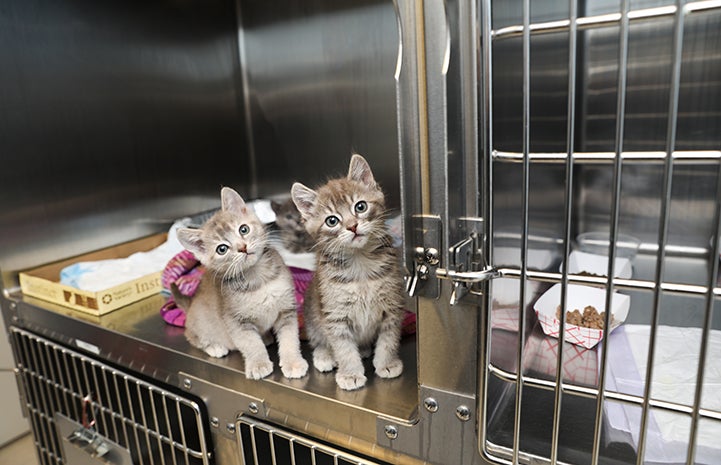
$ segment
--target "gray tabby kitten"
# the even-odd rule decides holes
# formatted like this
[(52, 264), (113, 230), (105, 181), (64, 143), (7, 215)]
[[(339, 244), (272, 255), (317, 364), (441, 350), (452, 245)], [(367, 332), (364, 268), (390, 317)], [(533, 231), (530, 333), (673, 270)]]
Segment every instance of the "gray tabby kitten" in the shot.
[(201, 229), (179, 229), (177, 238), (207, 269), (194, 296), (190, 299), (180, 294), (175, 286), (171, 291), (179, 305), (187, 310), (185, 335), (189, 342), (213, 357), (224, 357), (230, 350), (238, 349), (244, 357), (246, 378), (262, 379), (274, 370), (265, 345), (273, 340), (269, 331), (274, 330), (278, 342), (279, 362), (283, 374), (288, 378), (298, 378), (306, 375), (308, 364), (301, 356), (293, 281), (290, 273), (277, 252), (268, 246), (268, 236), (265, 227), (236, 191), (227, 187), (221, 190), (222, 208), (211, 217)]
[(271, 207), (276, 215), (276, 223), (283, 246), (289, 251), (295, 253), (305, 253), (310, 252), (314, 244), (313, 240), (307, 232), (303, 223), (300, 213), (291, 198), (283, 202), (271, 201)]
[(314, 349), (313, 364), (320, 372), (327, 372), (337, 366), (336, 381), (341, 389), (352, 390), (364, 386), (366, 382), (361, 354), (369, 355), (374, 346), (373, 364), (377, 375), (384, 378), (394, 378), (401, 374), (403, 365), (398, 355), (403, 308), (402, 277), (396, 253), (384, 222), (385, 206), (383, 193), (375, 181), (368, 163), (359, 155), (353, 155), (347, 177), (331, 180), (317, 190), (313, 190), (299, 183), (294, 184), (291, 191), (293, 200), (304, 218), (307, 231), (316, 240), (317, 268), (306, 294), (304, 308), (308, 336)]

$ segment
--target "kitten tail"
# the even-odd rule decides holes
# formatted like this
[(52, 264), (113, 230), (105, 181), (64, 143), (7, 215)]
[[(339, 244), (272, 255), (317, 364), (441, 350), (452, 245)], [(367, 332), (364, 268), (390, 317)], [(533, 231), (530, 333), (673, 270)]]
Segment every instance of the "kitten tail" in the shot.
[(172, 296), (175, 301), (177, 306), (185, 310), (189, 308), (191, 302), (191, 298), (181, 293), (178, 287), (175, 283), (171, 283), (170, 288)]

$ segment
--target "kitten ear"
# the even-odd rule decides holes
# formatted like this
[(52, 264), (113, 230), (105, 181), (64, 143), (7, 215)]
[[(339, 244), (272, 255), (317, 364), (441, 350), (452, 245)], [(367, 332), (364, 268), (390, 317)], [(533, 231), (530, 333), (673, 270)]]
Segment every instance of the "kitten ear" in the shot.
[(317, 193), (313, 190), (300, 183), (295, 182), (292, 187), (291, 192), (292, 199), (298, 210), (304, 218), (307, 218), (310, 214), (317, 200)]
[(274, 213), (279, 214), (280, 210), (281, 210), (282, 204), (281, 203), (274, 200), (271, 200), (271, 209), (272, 209)]
[(205, 244), (202, 238), (202, 231), (198, 229), (182, 228), (177, 230), (177, 237), (180, 243), (188, 250), (194, 254), (197, 258), (205, 254), (206, 250)]
[(366, 160), (360, 154), (354, 154), (351, 159), (347, 179), (360, 182), (370, 188), (375, 188), (376, 184), (370, 167)]
[(224, 187), (221, 191), (221, 198), (222, 210), (233, 213), (237, 215), (243, 215), (247, 213), (247, 208), (246, 204), (240, 195), (236, 191), (229, 187)]

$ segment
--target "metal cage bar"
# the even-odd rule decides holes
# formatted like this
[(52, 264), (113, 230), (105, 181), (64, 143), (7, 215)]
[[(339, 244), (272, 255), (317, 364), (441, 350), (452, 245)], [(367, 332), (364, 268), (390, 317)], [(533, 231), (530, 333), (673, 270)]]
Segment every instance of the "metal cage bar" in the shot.
[[(706, 296), (705, 314), (703, 323), (702, 336), (694, 397), (693, 411), (691, 413), (692, 420), (689, 437), (689, 448), (687, 456), (687, 463), (693, 463), (695, 458), (699, 418), (703, 417), (701, 405), (705, 368), (709, 362), (708, 351), (709, 335), (713, 318), (714, 294), (712, 290), (718, 278), (719, 266), (719, 260), (712, 260), (710, 267), (708, 289)], [(714, 221), (716, 227), (712, 240), (712, 257), (718, 257), (720, 249), (719, 244), (721, 237), (721, 164), (719, 164), (717, 172), (716, 209)], [(721, 412), (714, 412), (717, 420), (721, 420)]]
[[(493, 150), (493, 81), (492, 72), (493, 68), (492, 57), (493, 48), (491, 6), (491, 1), (481, 1), (479, 9), (477, 8), (480, 38), (480, 47), (481, 57), (479, 61), (482, 71), (480, 75), (479, 83), (481, 90), (478, 94), (480, 100), (479, 105), (480, 156), (483, 161), (482, 191), (484, 195), (482, 199), (483, 205), (482, 213), (485, 219), (486, 237), (484, 253), (489, 263), (493, 263), (493, 238), (492, 234), (494, 223), (492, 212), (493, 208), (493, 167), (494, 163)], [(481, 364), (479, 378), (480, 389), (479, 410), (480, 420), (479, 425), (478, 448), (481, 454), (487, 457), (487, 426), (489, 419), (489, 405), (488, 400), (490, 371), (491, 337), (481, 337), (484, 345), (479, 358)], [(491, 325), (490, 305), (489, 303), (481, 316), (481, 334), (489, 334)]]
[[(530, 168), (528, 156), (530, 150), (530, 31), (529, 27), (530, 21), (530, 0), (523, 0), (522, 4), (523, 12), (523, 22), (524, 26), (522, 38), (523, 69), (522, 73), (523, 79), (522, 89), (523, 95), (523, 103), (522, 148), (523, 152), (522, 173), (522, 196), (521, 203), (522, 217), (520, 270), (519, 313), (519, 324), (517, 350), (517, 365), (520, 373), (523, 366), (526, 324), (525, 319), (526, 284), (528, 252), (529, 204)], [(518, 463), (520, 451), (522, 402), (523, 394), (523, 377), (518, 377), (516, 384), (513, 433), (513, 463)]]
[[(615, 154), (613, 168), (613, 187), (609, 247), (606, 295), (606, 308), (604, 322), (604, 328), (611, 328), (611, 310), (613, 306), (616, 249), (617, 244), (620, 215), (622, 164), (623, 143), (625, 116), (629, 31), (629, 21), (628, 14), (629, 0), (621, 0), (621, 16), (619, 40), (619, 51), (617, 79), (616, 125), (615, 130)], [(601, 434), (603, 423), (605, 390), (607, 371), (609, 337), (604, 337), (602, 341), (602, 350), (598, 383), (599, 390), (596, 402), (593, 449), (591, 458), (593, 465), (597, 465), (600, 457)]]
[(647, 358), (648, 362), (645, 376), (640, 433), (638, 444), (638, 451), (637, 464), (641, 465), (644, 461), (649, 412), (649, 405), (654, 369), (655, 352), (661, 294), (661, 284), (664, 278), (665, 262), (665, 248), (667, 244), (670, 215), (674, 164), (672, 155), (676, 144), (678, 105), (680, 87), (684, 16), (683, 1), (678, 0), (676, 4), (674, 23), (674, 37), (672, 55), (672, 69), (669, 102), (666, 142), (666, 159), (664, 169), (663, 191), (658, 246), (652, 313), (652, 319)]
[[(702, 164), (717, 165), (721, 159), (721, 151), (675, 151), (671, 153), (674, 163), (696, 165)], [(666, 152), (625, 152), (621, 151), (620, 157), (624, 163), (633, 164), (664, 164), (667, 157)], [(573, 155), (574, 163), (583, 164), (613, 164), (619, 155), (615, 152), (575, 152)], [(568, 155), (567, 153), (529, 153), (528, 158), (531, 163), (566, 163)], [(498, 162), (517, 163), (522, 163), (524, 158), (522, 153), (498, 151), (493, 151), (493, 159)]]
[[(575, 137), (576, 89), (577, 26), (576, 24), (578, 5), (576, 0), (569, 0), (569, 19), (568, 82), (566, 146), (566, 152), (563, 232), (564, 236), (563, 255), (563, 263), (568, 263), (571, 249), (571, 235), (573, 200), (573, 186), (574, 178), (573, 174)], [(564, 388), (563, 383), (564, 350), (558, 350), (556, 364), (553, 419), (550, 459), (552, 464), (556, 464), (558, 459), (558, 453), (563, 392)], [(561, 308), (567, 308), (568, 267), (564, 267), (561, 280), (561, 295), (560, 304)], [(564, 334), (566, 321), (564, 317), (560, 320), (559, 333)]]

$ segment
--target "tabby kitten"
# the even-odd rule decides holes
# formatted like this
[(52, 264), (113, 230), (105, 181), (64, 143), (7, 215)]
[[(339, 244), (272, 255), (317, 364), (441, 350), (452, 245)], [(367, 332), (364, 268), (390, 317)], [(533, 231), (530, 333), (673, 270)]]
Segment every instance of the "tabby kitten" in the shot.
[(300, 214), (291, 198), (283, 202), (271, 201), (271, 207), (276, 215), (276, 223), (283, 246), (289, 251), (295, 253), (305, 253), (310, 252), (314, 242), (306, 230)]
[(269, 247), (265, 227), (236, 191), (225, 186), (221, 192), (222, 207), (199, 229), (179, 229), (178, 238), (183, 246), (193, 253), (207, 269), (192, 300), (179, 294), (176, 286), (171, 290), (179, 305), (187, 310), (185, 335), (189, 342), (213, 357), (224, 357), (230, 350), (238, 349), (244, 357), (246, 378), (261, 379), (274, 370), (265, 345), (272, 341), (271, 329), (275, 334), (278, 342), (279, 362), (283, 374), (288, 378), (298, 378), (306, 375), (308, 364), (301, 356), (293, 281), (289, 271), (276, 251)]
[(361, 354), (370, 355), (374, 345), (373, 364), (377, 375), (384, 378), (393, 378), (401, 375), (403, 364), (399, 357), (400, 329), (403, 313), (402, 278), (395, 250), (384, 223), (385, 206), (383, 193), (375, 181), (369, 165), (361, 155), (353, 155), (347, 177), (331, 180), (317, 190), (313, 190), (299, 183), (294, 184), (291, 191), (293, 200), (305, 221), (306, 229), (316, 242), (317, 268), (306, 295), (304, 305), (306, 327), (311, 344), (314, 348), (313, 363), (317, 370), (325, 373), (337, 366), (336, 381), (340, 389), (351, 390), (362, 387), (367, 382)]

